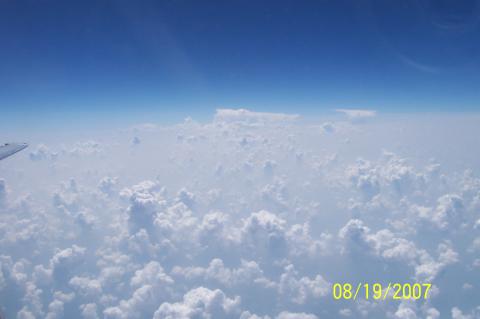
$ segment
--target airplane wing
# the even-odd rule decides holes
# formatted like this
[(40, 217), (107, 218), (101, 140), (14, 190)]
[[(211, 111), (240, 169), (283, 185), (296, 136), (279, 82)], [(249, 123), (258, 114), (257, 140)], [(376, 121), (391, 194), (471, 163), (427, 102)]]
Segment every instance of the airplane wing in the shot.
[(0, 160), (4, 160), (3, 159), (12, 155), (26, 148), (29, 145), (26, 143), (6, 143), (2, 145), (0, 145)]

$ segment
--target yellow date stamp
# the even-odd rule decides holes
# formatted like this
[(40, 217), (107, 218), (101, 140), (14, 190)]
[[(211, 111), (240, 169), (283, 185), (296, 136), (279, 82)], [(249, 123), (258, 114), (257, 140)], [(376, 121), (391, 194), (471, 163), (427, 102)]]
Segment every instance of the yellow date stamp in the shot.
[(359, 283), (355, 285), (350, 283), (334, 283), (332, 287), (332, 295), (335, 300), (356, 300), (362, 298), (369, 300), (388, 300), (386, 299), (401, 300), (412, 299), (414, 300), (427, 299), (432, 285), (431, 283), (390, 283), (386, 284), (376, 283)]

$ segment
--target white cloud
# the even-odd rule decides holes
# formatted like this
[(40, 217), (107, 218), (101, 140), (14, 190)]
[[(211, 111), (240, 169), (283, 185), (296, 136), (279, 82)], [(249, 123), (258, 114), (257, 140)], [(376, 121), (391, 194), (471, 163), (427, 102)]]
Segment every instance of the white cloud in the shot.
[(50, 303), (48, 307), (48, 311), (45, 318), (48, 319), (59, 319), (64, 317), (64, 307), (65, 303), (69, 302), (73, 299), (75, 295), (73, 293), (67, 294), (65, 294), (61, 292), (55, 292), (54, 295), (54, 300)]
[(451, 309), (451, 313), (452, 319), (473, 319), (475, 318), (471, 315), (465, 314), (459, 309), (460, 308), (454, 307)]
[(100, 317), (98, 316), (97, 309), (97, 305), (94, 303), (88, 303), (90, 304), (85, 304), (80, 306), (80, 308), (83, 319), (99, 319)]
[(163, 269), (158, 262), (151, 261), (142, 268), (136, 271), (130, 281), (130, 285), (133, 289), (132, 295), (128, 298), (120, 301), (117, 306), (108, 307), (103, 313), (105, 318), (143, 318), (146, 316), (151, 315), (157, 305), (158, 300), (162, 300), (168, 298), (171, 293), (170, 288), (173, 283), (173, 281), (168, 275), (164, 273)]
[(341, 113), (345, 115), (351, 120), (355, 121), (364, 119), (369, 118), (375, 117), (377, 113), (375, 110), (361, 109), (337, 109), (334, 111)]
[(280, 294), (285, 296), (287, 300), (292, 301), (298, 304), (305, 304), (310, 299), (316, 299), (327, 296), (331, 291), (331, 284), (324, 279), (321, 275), (317, 275), (313, 280), (307, 277), (297, 278), (298, 274), (292, 265), (287, 265), (284, 272), (281, 276), (279, 284), (279, 290)]
[[(176, 318), (231, 318), (254, 319), (297, 318), (438, 318), (449, 315), (472, 319), (478, 317), (478, 303), (469, 297), (478, 295), (477, 274), (479, 267), (480, 180), (475, 138), (479, 135), (478, 118), (460, 117), (454, 121), (437, 115), (426, 118), (415, 116), (387, 121), (365, 110), (343, 111), (352, 118), (370, 118), (361, 125), (327, 119), (306, 126), (294, 115), (278, 113), (260, 113), (244, 110), (219, 110), (212, 122), (203, 124), (190, 119), (173, 126), (142, 126), (109, 132), (92, 131), (69, 139), (63, 134), (44, 138), (46, 146), (32, 148), (32, 161), (18, 157), (0, 164), (0, 307), (8, 318)], [(413, 302), (357, 300), (348, 304), (332, 300), (331, 287), (334, 282), (360, 282), (428, 282), (433, 284), (430, 299)], [(132, 147), (135, 136), (142, 142)]]
[(318, 317), (312, 314), (303, 313), (301, 313), (282, 312), (275, 318), (278, 319), (318, 319)]
[(401, 303), (400, 303), (396, 312), (395, 313), (395, 318), (402, 319), (416, 319), (418, 318), (416, 309), (414, 304), (403, 302)]
[(198, 287), (187, 292), (184, 296), (182, 302), (174, 303), (162, 303), (153, 316), (154, 319), (182, 319), (197, 318), (201, 319), (218, 318), (235, 318), (239, 316), (240, 310), (240, 297), (229, 298), (220, 290), (212, 290), (202, 287)]
[(34, 150), (30, 152), (29, 156), (32, 161), (38, 161), (47, 159), (52, 157), (54, 155), (53, 154), (47, 146), (43, 144), (39, 144)]
[(95, 279), (91, 279), (87, 277), (80, 277), (76, 276), (71, 279), (70, 278), (69, 284), (79, 293), (86, 296), (93, 298), (98, 298), (101, 296), (102, 292), (102, 286), (99, 280)]
[(283, 122), (295, 120), (299, 118), (299, 116), (295, 114), (272, 113), (262, 112), (258, 112), (250, 111), (246, 109), (217, 109), (216, 111), (214, 120), (217, 122), (237, 122), (247, 124), (255, 124), (268, 123)]

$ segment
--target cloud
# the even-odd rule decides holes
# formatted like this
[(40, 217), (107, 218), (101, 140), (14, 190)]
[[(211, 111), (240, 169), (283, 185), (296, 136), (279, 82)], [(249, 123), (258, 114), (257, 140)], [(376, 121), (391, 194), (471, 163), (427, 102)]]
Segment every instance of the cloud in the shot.
[(302, 313), (301, 313), (282, 312), (275, 318), (278, 319), (318, 319), (318, 317), (312, 314)]
[(4, 206), (6, 205), (7, 195), (7, 189), (5, 181), (6, 180), (0, 179), (0, 207)]
[[(310, 125), (297, 121), (296, 115), (238, 110), (218, 110), (213, 121), (202, 123), (189, 119), (175, 125), (108, 131), (46, 135), (43, 146), (33, 149), (31, 159), (2, 162), (0, 170), (0, 308), (7, 318), (139, 318), (230, 318), (253, 319), (300, 318), (403, 318), (478, 317), (478, 302), (470, 297), (478, 295), (480, 196), (480, 180), (475, 138), (479, 135), (478, 117), (460, 116), (454, 120), (437, 115), (426, 117), (411, 115), (393, 122), (371, 116), (361, 125), (325, 119)], [(331, 290), (335, 282), (369, 282), (432, 283), (429, 300), (405, 301), (391, 300), (379, 302), (361, 299), (347, 304), (332, 299)], [(135, 136), (142, 142), (132, 147)]]
[(451, 310), (451, 315), (452, 319), (472, 319), (477, 318), (472, 315), (468, 314), (464, 314), (459, 308), (455, 307), (454, 306)]
[(240, 299), (238, 296), (234, 298), (228, 298), (220, 289), (212, 290), (202, 287), (198, 287), (187, 292), (184, 296), (182, 302), (174, 303), (162, 303), (153, 316), (154, 319), (166, 319), (189, 318), (199, 318), (203, 319), (214, 318), (234, 318), (238, 317), (240, 310)]
[(75, 296), (73, 293), (67, 294), (60, 292), (55, 292), (54, 295), (54, 300), (50, 303), (48, 307), (48, 311), (45, 318), (48, 319), (59, 319), (64, 317), (64, 309), (65, 303), (72, 301)]
[(132, 130), (138, 132), (145, 131), (149, 132), (154, 131), (158, 129), (158, 125), (157, 125), (153, 123), (139, 123), (141, 124), (137, 124), (131, 127)]
[(226, 122), (228, 123), (235, 122), (247, 124), (260, 124), (284, 122), (288, 122), (296, 120), (299, 118), (299, 115), (294, 114), (274, 113), (260, 112), (256, 112), (245, 109), (217, 109), (215, 114), (214, 121), (217, 122)]
[(43, 144), (39, 144), (34, 150), (30, 152), (29, 156), (32, 161), (39, 161), (44, 160), (50, 158), (54, 158), (56, 157), (56, 153), (52, 153), (48, 147), (47, 146)]
[(375, 110), (361, 109), (336, 109), (335, 111), (342, 114), (346, 115), (349, 120), (354, 121), (359, 121), (374, 117), (378, 114)]
[(98, 316), (97, 309), (97, 305), (93, 303), (88, 303), (90, 304), (85, 304), (80, 306), (81, 313), (83, 318), (86, 319), (99, 319), (100, 317)]
[(324, 279), (321, 275), (318, 275), (313, 279), (306, 277), (299, 278), (297, 273), (292, 265), (288, 265), (280, 278), (279, 289), (280, 294), (285, 295), (287, 300), (292, 301), (297, 304), (305, 304), (310, 299), (317, 299), (329, 295), (331, 288), (331, 284)]

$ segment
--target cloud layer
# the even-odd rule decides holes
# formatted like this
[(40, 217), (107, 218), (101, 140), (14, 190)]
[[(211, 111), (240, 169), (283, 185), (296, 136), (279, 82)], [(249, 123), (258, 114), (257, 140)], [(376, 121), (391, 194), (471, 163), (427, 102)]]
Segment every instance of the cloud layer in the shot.
[[(129, 318), (226, 318), (301, 319), (346, 317), (360, 318), (480, 318), (480, 184), (478, 154), (475, 142), (479, 133), (478, 118), (466, 117), (446, 118), (440, 115), (427, 118), (413, 115), (396, 119), (374, 116), (376, 112), (343, 110), (350, 121), (327, 121), (307, 124), (295, 115), (219, 109), (211, 123), (198, 123), (190, 119), (173, 126), (139, 125), (122, 131), (90, 133), (91, 138), (55, 143), (48, 140), (0, 163), (0, 307), (6, 318)], [(416, 301), (335, 301), (331, 295), (331, 285), (337, 282), (432, 282), (432, 298)], [(368, 122), (351, 121), (367, 116), (371, 118)]]

